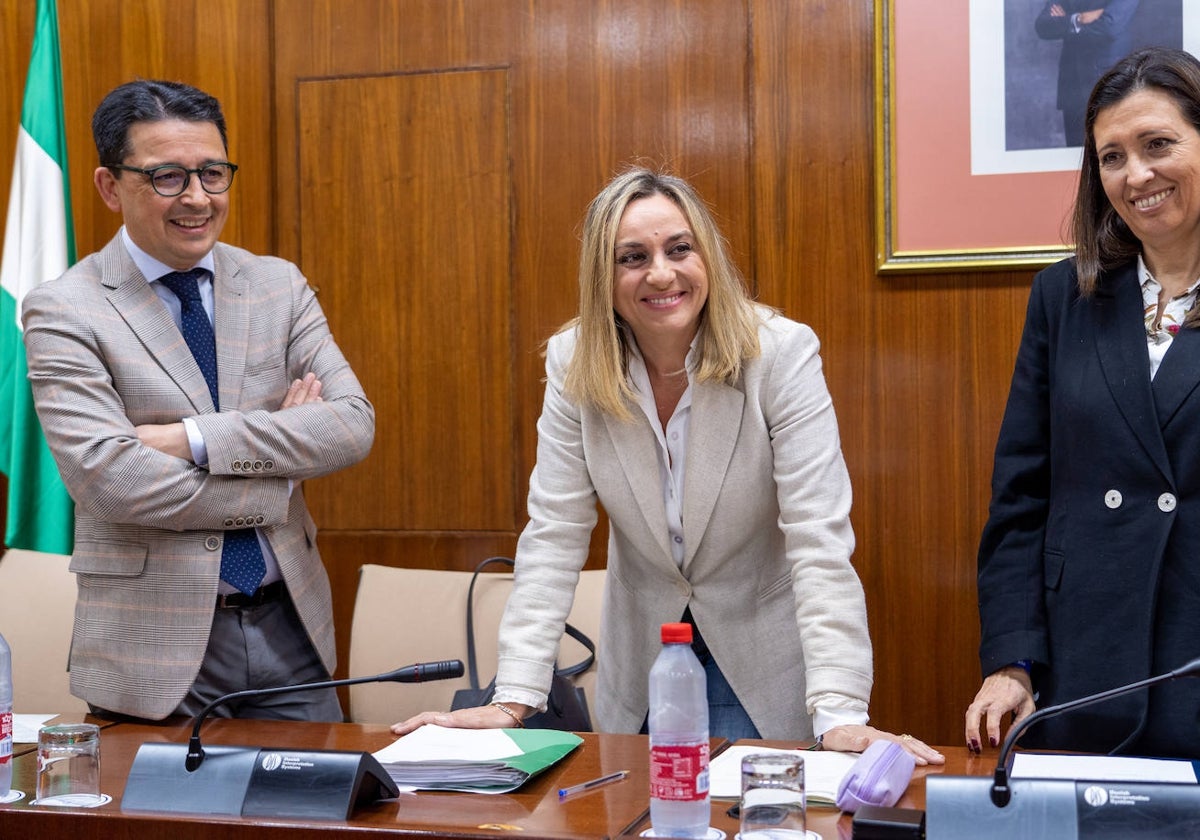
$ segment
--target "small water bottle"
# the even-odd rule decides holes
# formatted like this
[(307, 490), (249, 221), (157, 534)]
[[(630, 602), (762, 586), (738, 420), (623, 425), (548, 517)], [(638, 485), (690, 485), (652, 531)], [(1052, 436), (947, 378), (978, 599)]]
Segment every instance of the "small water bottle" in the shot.
[(0, 801), (6, 800), (10, 792), (12, 776), (13, 721), (13, 692), (11, 658), (11, 650), (1, 634), (0, 636)]
[(705, 838), (710, 824), (708, 711), (705, 672), (691, 648), (692, 628), (689, 623), (667, 623), (661, 627), (662, 648), (649, 674), (650, 798), (650, 816), (653, 835), (657, 837)]

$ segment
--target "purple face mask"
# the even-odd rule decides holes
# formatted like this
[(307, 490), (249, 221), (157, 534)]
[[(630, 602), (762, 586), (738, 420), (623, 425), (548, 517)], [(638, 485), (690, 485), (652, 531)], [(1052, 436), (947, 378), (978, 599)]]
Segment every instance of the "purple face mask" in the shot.
[(870, 744), (840, 782), (836, 804), (842, 811), (853, 813), (862, 805), (891, 807), (898, 801), (908, 786), (915, 768), (915, 758), (894, 741), (878, 740)]

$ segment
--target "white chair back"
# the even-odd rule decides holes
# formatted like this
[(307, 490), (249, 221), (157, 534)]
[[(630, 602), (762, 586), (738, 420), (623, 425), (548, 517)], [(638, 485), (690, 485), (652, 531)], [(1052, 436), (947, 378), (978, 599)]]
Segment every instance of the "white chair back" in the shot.
[(0, 597), (4, 600), (0, 613), (0, 630), (13, 652), (14, 712), (29, 714), (86, 713), (87, 704), (70, 694), (67, 668), (77, 591), (75, 577), (68, 569), (70, 556), (9, 549), (0, 558)]

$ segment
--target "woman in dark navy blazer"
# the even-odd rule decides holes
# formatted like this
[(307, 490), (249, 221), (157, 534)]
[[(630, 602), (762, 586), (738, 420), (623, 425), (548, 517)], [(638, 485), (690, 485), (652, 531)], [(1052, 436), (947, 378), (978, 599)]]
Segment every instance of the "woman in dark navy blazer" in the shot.
[[(1034, 280), (1007, 406), (996, 450), (990, 516), (982, 536), (978, 564), (983, 684), (966, 714), (966, 742), (977, 752), (983, 736), (997, 744), (1002, 722), (1011, 712), (1018, 721), (1039, 706), (1055, 704), (1160, 674), (1200, 655), (1200, 311), (1195, 305), (1200, 275), (1200, 61), (1182, 51), (1155, 48), (1124, 58), (1098, 81), (1088, 101), (1084, 155), (1073, 221), (1077, 255), (1040, 272)], [(1047, 720), (1030, 729), (1022, 744), (1077, 750), (1200, 757), (1200, 679), (1183, 679)]]

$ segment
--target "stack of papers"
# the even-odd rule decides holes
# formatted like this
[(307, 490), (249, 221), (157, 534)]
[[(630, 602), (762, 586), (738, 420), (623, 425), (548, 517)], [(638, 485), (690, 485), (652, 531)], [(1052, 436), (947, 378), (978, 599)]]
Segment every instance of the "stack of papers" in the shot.
[(818, 750), (787, 750), (738, 745), (734, 745), (721, 752), (710, 762), (710, 794), (712, 798), (739, 799), (741, 794), (741, 762), (743, 757), (753, 754), (776, 753), (799, 755), (804, 758), (806, 801), (812, 805), (835, 805), (839, 786), (842, 779), (861, 754)]
[(516, 789), (527, 780), (556, 763), (582, 742), (582, 738), (572, 733), (553, 730), (518, 729), (456, 729), (425, 725), (373, 754), (398, 785), (424, 790), (448, 790), (481, 793), (506, 793)]

